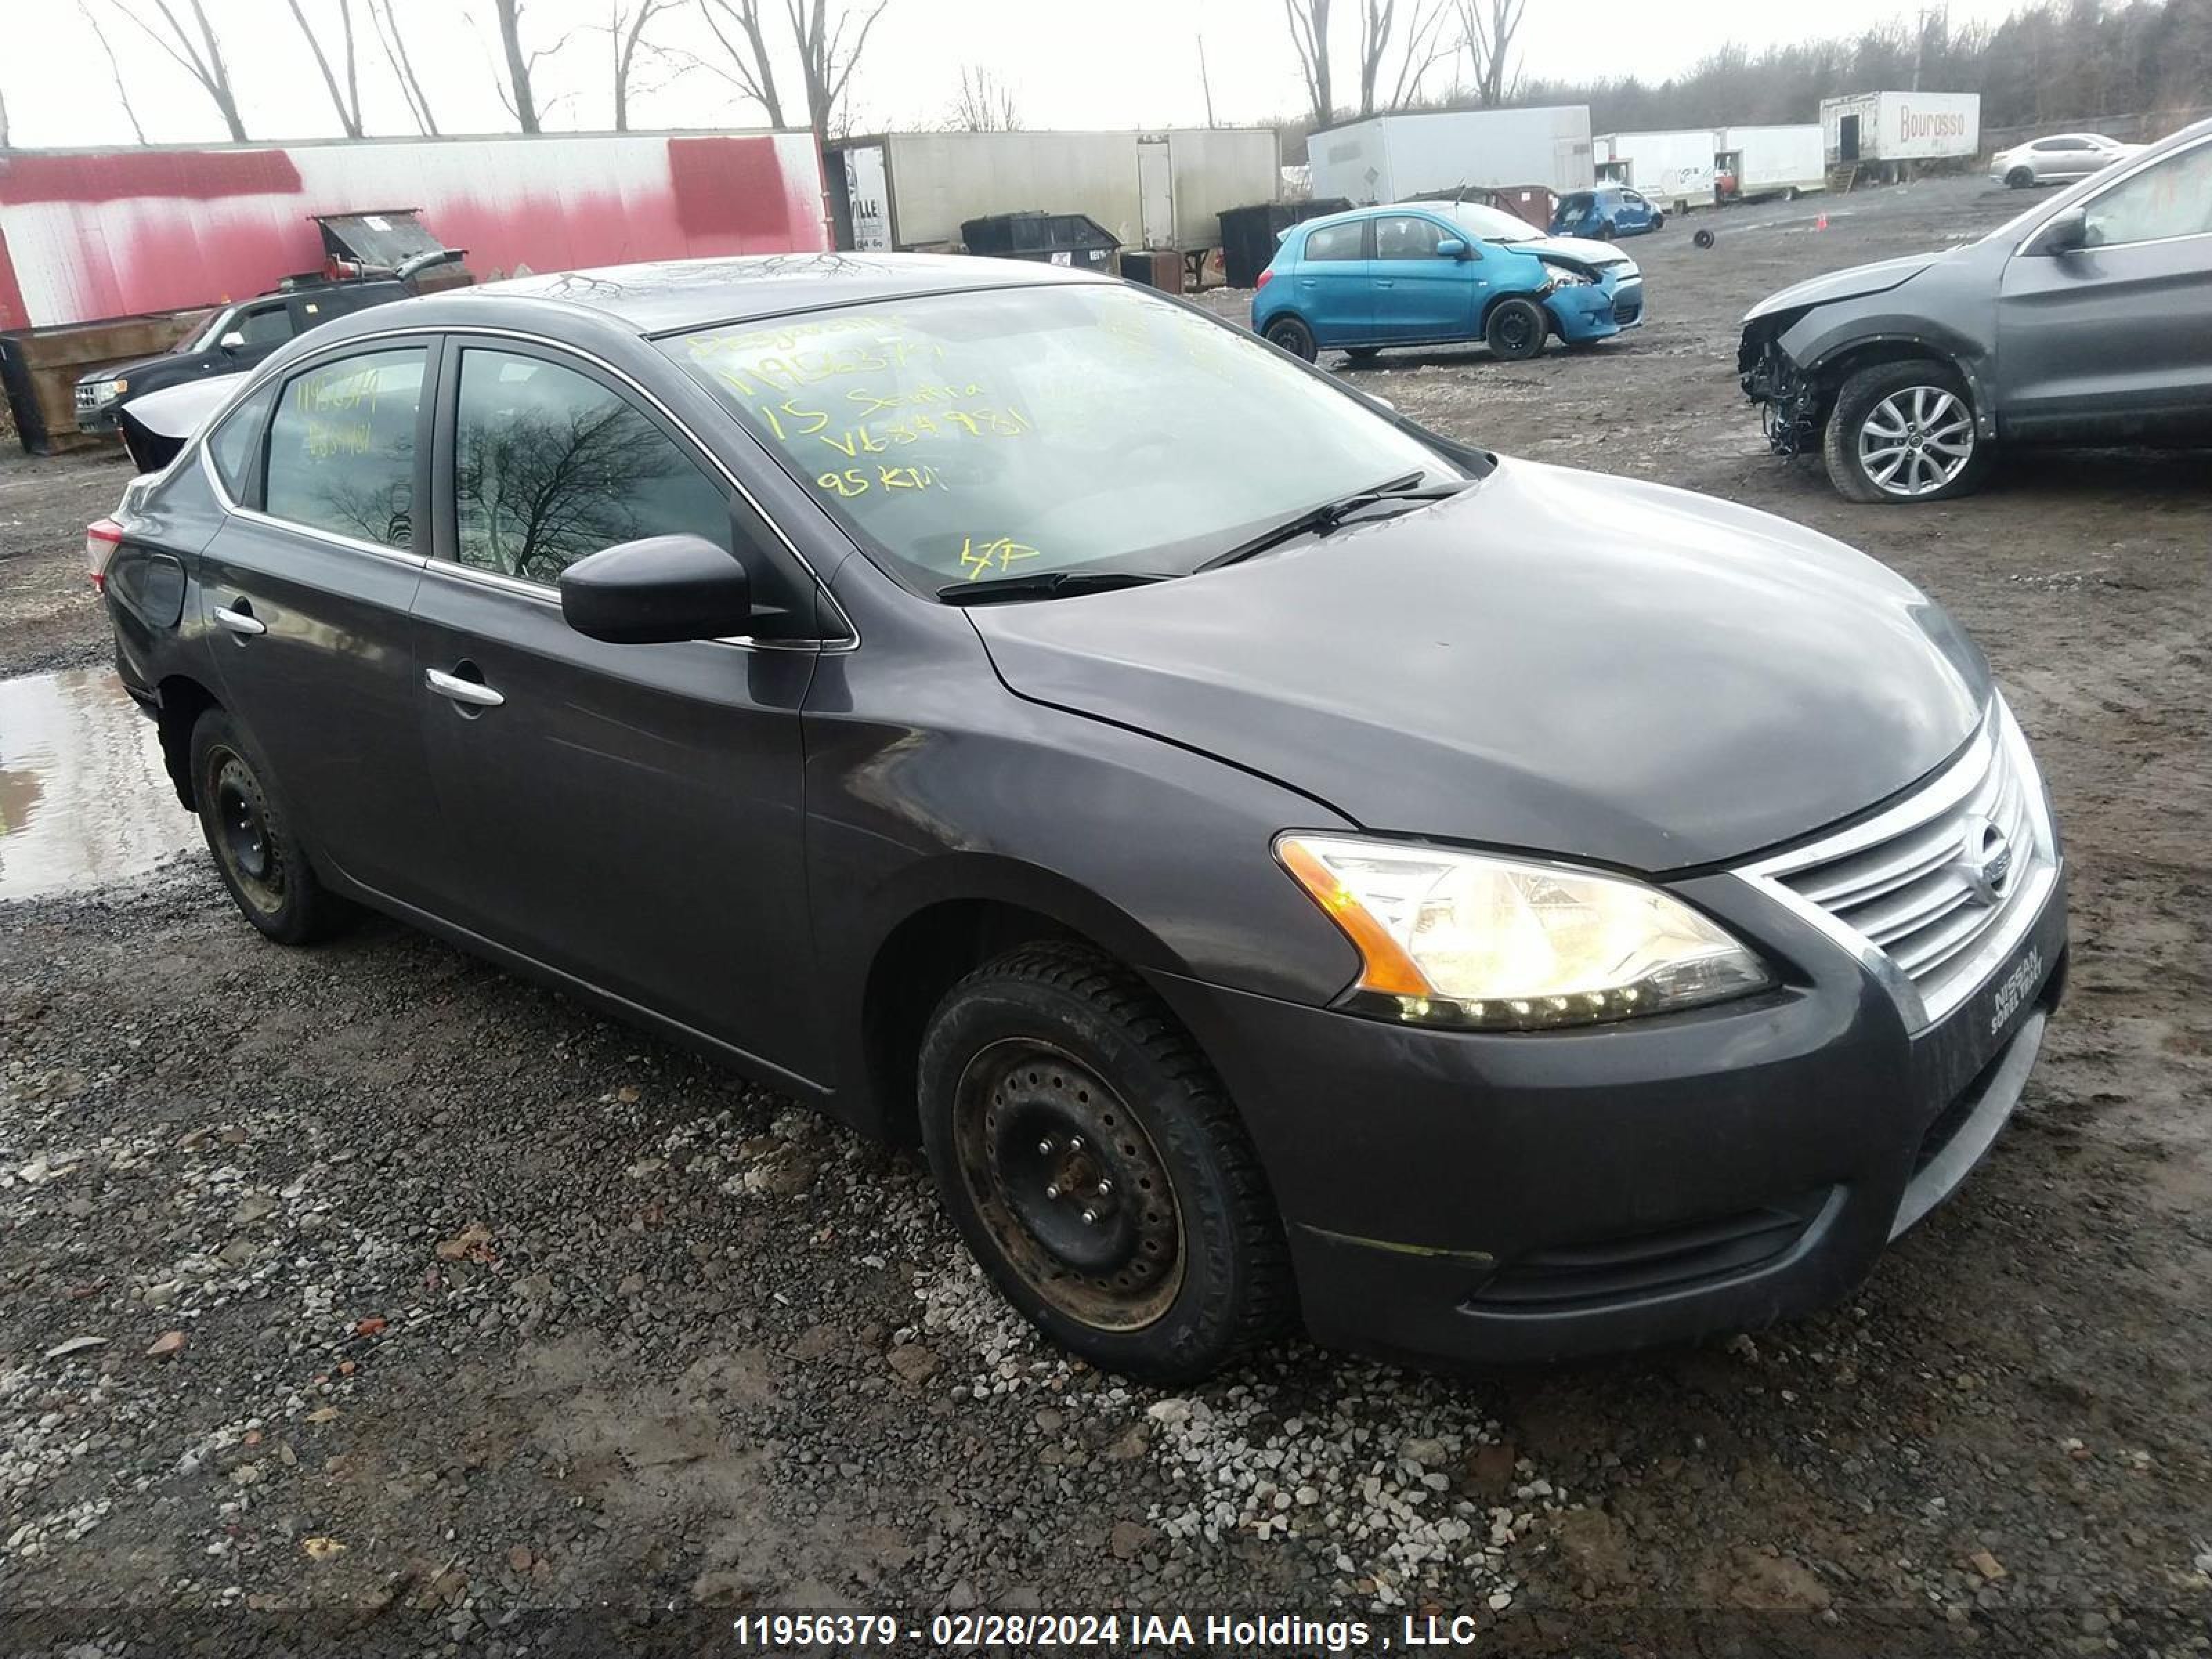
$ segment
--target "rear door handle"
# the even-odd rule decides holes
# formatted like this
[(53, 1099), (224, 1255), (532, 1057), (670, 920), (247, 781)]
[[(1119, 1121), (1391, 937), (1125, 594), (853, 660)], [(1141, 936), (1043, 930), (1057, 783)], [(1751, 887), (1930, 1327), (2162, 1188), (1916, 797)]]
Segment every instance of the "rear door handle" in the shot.
[(267, 630), (266, 624), (253, 615), (248, 602), (240, 598), (234, 607), (218, 607), (213, 611), (214, 619), (222, 627), (240, 637), (251, 637), (264, 635)]
[(478, 681), (471, 680), (430, 668), (425, 672), (426, 684), (430, 690), (456, 702), (477, 708), (497, 708), (504, 703), (503, 695)]

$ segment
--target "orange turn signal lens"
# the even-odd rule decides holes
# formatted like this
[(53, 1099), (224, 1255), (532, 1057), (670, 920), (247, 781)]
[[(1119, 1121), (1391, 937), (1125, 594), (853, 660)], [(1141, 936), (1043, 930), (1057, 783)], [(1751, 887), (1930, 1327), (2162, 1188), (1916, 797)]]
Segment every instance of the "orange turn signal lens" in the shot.
[(1275, 851), (1283, 866), (1355, 945), (1363, 960), (1360, 988), (1395, 996), (1425, 998), (1433, 994), (1431, 985), (1411, 957), (1315, 853), (1287, 836), (1276, 843)]

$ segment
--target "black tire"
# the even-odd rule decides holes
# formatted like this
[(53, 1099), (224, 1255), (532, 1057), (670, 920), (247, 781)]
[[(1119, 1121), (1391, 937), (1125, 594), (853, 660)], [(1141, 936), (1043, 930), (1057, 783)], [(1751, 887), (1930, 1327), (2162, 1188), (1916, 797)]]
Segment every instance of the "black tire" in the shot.
[(281, 945), (301, 945), (327, 935), (351, 917), (351, 908), (321, 885), (255, 748), (225, 710), (214, 707), (202, 713), (192, 730), (189, 751), (193, 793), (203, 832), (222, 879), (242, 915), (267, 937)]
[(1978, 433), (1970, 392), (1962, 377), (1949, 364), (1930, 358), (1875, 365), (1851, 374), (1840, 388), (1823, 435), (1823, 457), (1832, 483), (1847, 499), (1872, 504), (1911, 505), (1949, 499), (1972, 491), (1986, 471), (1992, 447)]
[(1294, 1310), (1292, 1285), (1279, 1219), (1256, 1153), (1204, 1056), (1142, 982), (1126, 969), (1080, 945), (1041, 944), (1019, 947), (966, 976), (940, 1002), (925, 1034), (918, 1070), (921, 1134), (942, 1203), (971, 1251), (1011, 1304), (1054, 1341), (1099, 1368), (1146, 1382), (1177, 1384), (1206, 1376), (1285, 1327)]
[(1715, 233), (1709, 228), (1701, 228), (1693, 234), (1692, 240), (1693, 245), (1701, 249), (1712, 247), (1716, 240)]
[(1526, 297), (1514, 296), (1500, 301), (1492, 310), (1485, 325), (1485, 340), (1493, 356), (1504, 361), (1525, 361), (1541, 353), (1548, 330), (1548, 318), (1540, 305)]
[(2024, 166), (2013, 167), (2007, 174), (2005, 182), (2009, 188), (2016, 190), (2032, 187), (2035, 182), (2035, 175), (2031, 169)]
[(1666, 222), (1666, 214), (1662, 211), (1654, 213), (1651, 228), (1654, 233), (1663, 228)]
[(1352, 364), (1363, 367), (1372, 363), (1379, 357), (1381, 348), (1366, 346), (1346, 348), (1347, 357)]
[(1310, 329), (1299, 318), (1285, 315), (1272, 320), (1264, 330), (1264, 337), (1271, 343), (1310, 363), (1315, 362), (1317, 356), (1316, 343)]

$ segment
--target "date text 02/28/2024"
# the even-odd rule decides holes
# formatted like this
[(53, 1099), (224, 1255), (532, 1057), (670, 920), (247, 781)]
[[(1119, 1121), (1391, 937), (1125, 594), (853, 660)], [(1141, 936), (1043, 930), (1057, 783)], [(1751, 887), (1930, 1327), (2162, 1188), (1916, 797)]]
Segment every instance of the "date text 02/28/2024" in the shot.
[(1376, 1650), (1466, 1648), (1480, 1642), (1486, 1632), (1474, 1616), (1405, 1615), (1395, 1631), (1365, 1620), (1285, 1614), (1077, 1613), (1001, 1611), (935, 1613), (925, 1622), (888, 1613), (746, 1613), (732, 1622), (739, 1646), (774, 1650), (817, 1646), (839, 1650), (926, 1646), (953, 1651), (1001, 1648), (1061, 1648), (1109, 1652), (1175, 1649), (1346, 1653)]

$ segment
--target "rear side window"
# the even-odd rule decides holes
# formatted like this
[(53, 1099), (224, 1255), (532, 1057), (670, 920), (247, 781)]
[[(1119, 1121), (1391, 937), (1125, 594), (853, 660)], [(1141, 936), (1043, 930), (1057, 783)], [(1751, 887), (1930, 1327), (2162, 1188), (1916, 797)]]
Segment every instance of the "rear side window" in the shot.
[(212, 466), (233, 502), (255, 506), (259, 480), (255, 476), (254, 460), (259, 453), (259, 443), (276, 390), (273, 383), (262, 387), (228, 414), (207, 440), (206, 448)]
[(420, 346), (374, 352), (329, 361), (287, 381), (270, 425), (265, 510), (270, 515), (313, 529), (404, 550), (413, 544), (417, 431), (426, 353)]
[(1304, 257), (1308, 260), (1326, 261), (1355, 260), (1363, 257), (1361, 250), (1364, 225), (1364, 221), (1319, 228), (1308, 234)]
[(2085, 208), (2086, 243), (2094, 247), (2212, 233), (2212, 143), (2205, 143), (2167, 157), (2092, 200)]
[(662, 429), (627, 398), (588, 375), (541, 358), (494, 349), (470, 349), (462, 353), (455, 440), (456, 555), (462, 564), (550, 585), (569, 563), (623, 541), (667, 534), (694, 533), (729, 550), (732, 539), (727, 501), (718, 485)]

